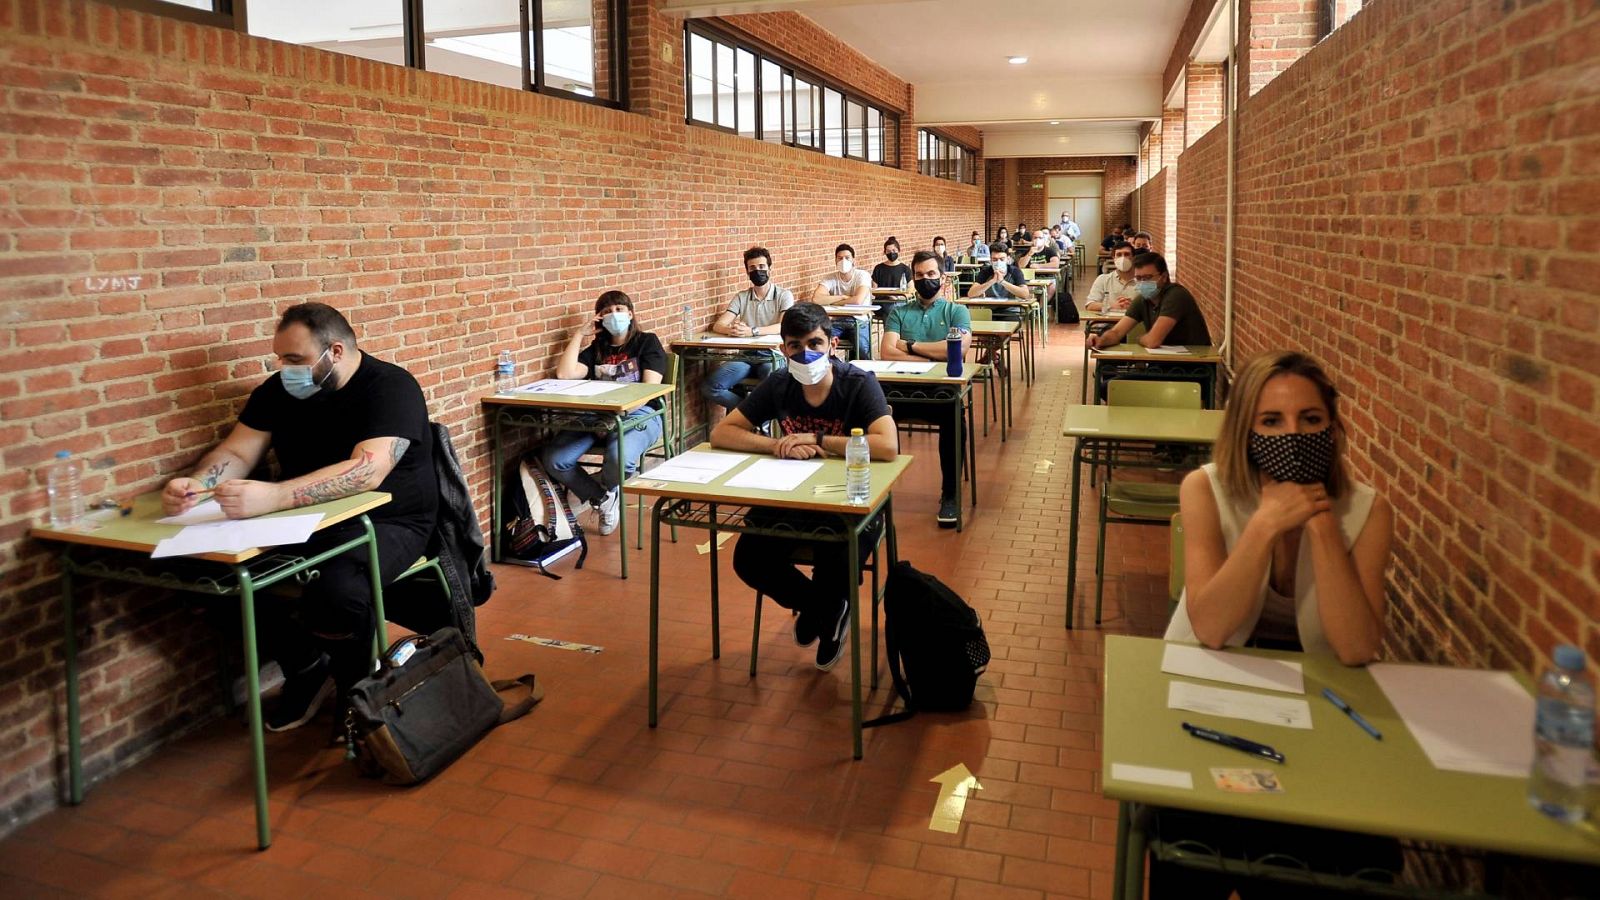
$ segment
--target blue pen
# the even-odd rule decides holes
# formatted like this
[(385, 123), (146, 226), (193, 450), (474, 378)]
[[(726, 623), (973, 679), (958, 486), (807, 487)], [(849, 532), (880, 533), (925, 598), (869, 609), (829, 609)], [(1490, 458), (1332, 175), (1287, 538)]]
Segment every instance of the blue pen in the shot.
[(1322, 692), (1323, 696), (1355, 722), (1360, 727), (1375, 739), (1382, 740), (1382, 734), (1370, 724), (1359, 714), (1329, 688), (1324, 688)]

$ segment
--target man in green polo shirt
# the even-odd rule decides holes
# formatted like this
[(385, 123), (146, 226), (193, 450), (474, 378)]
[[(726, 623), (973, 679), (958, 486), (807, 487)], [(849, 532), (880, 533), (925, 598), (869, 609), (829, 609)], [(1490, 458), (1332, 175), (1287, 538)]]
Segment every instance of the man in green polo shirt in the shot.
[[(886, 317), (880, 350), (880, 360), (931, 361), (944, 365), (947, 360), (947, 339), (952, 328), (960, 330), (963, 356), (970, 344), (971, 318), (965, 307), (940, 297), (943, 289), (943, 275), (939, 257), (931, 251), (918, 251), (913, 258), (912, 269), (916, 297), (893, 308)], [(938, 427), (941, 474), (941, 497), (937, 519), (940, 527), (954, 527), (957, 521), (958, 505), (960, 450), (955, 443), (958, 411), (947, 404), (932, 404), (916, 401), (896, 400), (896, 419), (922, 422)]]

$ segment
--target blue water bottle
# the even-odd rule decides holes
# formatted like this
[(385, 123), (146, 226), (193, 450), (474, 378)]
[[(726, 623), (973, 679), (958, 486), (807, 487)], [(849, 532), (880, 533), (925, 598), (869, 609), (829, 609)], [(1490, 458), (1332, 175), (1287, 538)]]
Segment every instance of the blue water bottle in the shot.
[(947, 337), (947, 376), (952, 377), (960, 377), (963, 371), (962, 332), (958, 327), (950, 327)]

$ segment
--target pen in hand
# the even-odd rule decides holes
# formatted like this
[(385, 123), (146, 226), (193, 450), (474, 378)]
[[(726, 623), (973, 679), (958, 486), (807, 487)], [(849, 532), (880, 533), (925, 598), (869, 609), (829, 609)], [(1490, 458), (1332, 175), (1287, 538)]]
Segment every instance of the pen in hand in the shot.
[(1382, 740), (1382, 734), (1373, 726), (1329, 688), (1325, 687), (1322, 692), (1323, 696), (1344, 713), (1360, 727), (1376, 740)]

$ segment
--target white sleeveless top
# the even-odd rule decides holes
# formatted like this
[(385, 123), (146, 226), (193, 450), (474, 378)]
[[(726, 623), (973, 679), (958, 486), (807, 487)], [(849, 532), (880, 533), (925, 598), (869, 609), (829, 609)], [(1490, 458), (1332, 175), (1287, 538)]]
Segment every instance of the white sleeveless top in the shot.
[[(1292, 599), (1296, 632), (1305, 652), (1331, 654), (1332, 650), (1323, 633), (1312, 566), (1312, 554), (1308, 541), (1302, 539), (1298, 549), (1294, 579), (1295, 593)], [(1225, 550), (1231, 553), (1244, 527), (1259, 505), (1258, 499), (1237, 505), (1224, 491), (1212, 462), (1202, 467), (1208, 477), (1218, 510)], [(1345, 494), (1336, 501), (1333, 509), (1347, 550), (1352, 546), (1365, 525), (1376, 494), (1368, 485), (1351, 483)], [(1269, 588), (1270, 565), (1255, 593), (1252, 611), (1241, 626), (1225, 643), (1230, 646), (1243, 645), (1255, 635), (1266, 603), (1278, 595)], [(1187, 593), (1186, 589), (1164, 635), (1166, 640), (1199, 643), (1187, 615)]]

